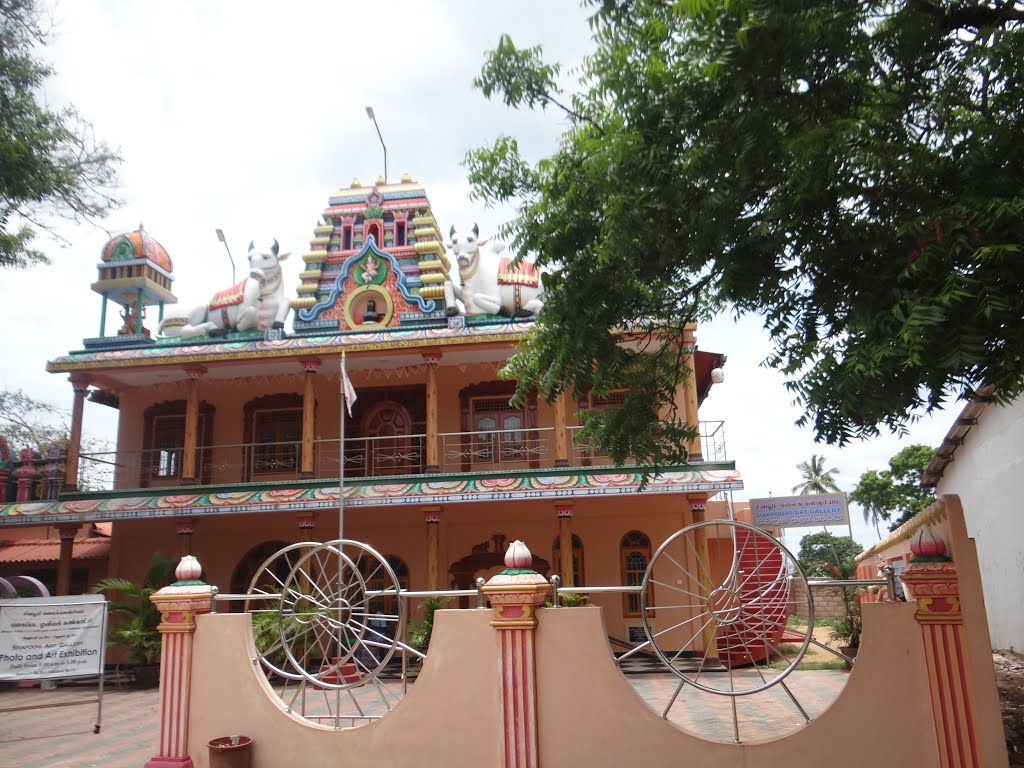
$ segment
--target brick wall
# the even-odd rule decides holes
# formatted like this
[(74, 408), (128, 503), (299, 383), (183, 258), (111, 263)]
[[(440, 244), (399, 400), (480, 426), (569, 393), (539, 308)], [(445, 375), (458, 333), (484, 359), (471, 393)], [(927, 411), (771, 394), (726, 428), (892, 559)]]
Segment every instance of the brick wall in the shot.
[[(841, 587), (815, 587), (813, 591), (815, 618), (843, 618), (846, 614)], [(803, 581), (794, 581), (791, 598), (794, 602), (794, 613), (802, 619), (806, 620), (807, 616), (805, 592)]]

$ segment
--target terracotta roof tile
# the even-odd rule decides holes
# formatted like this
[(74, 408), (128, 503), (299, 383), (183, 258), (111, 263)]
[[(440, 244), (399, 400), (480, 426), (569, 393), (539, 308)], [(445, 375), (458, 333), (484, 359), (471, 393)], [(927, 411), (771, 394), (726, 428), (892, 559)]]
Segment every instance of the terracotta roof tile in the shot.
[[(59, 561), (60, 545), (59, 539), (27, 539), (0, 544), (0, 563), (45, 562)], [(73, 560), (92, 560), (108, 558), (111, 540), (105, 537), (75, 539), (73, 550)]]

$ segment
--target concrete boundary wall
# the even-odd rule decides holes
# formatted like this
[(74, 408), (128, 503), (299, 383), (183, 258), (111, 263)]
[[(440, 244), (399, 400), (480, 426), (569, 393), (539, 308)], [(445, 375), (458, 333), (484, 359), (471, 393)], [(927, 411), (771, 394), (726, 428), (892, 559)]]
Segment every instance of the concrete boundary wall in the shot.
[(920, 557), (903, 576), (916, 602), (863, 605), (864, 637), (856, 665), (840, 697), (808, 726), (780, 739), (738, 744), (707, 741), (682, 731), (652, 711), (614, 665), (599, 608), (539, 609), (549, 589), (543, 578), (523, 567), (510, 568), (484, 586), (495, 610), (438, 610), (429, 654), (415, 686), (383, 719), (358, 728), (340, 730), (313, 724), (287, 712), (256, 664), (248, 614), (193, 615), (209, 604), (209, 587), (171, 587), (161, 606), (164, 636), (161, 753), (146, 765), (150, 768), (208, 768), (207, 741), (239, 732), (254, 737), (252, 768), (354, 768), (443, 766), (447, 768), (558, 768), (581, 765), (591, 768), (616, 768), (641, 762), (648, 767), (784, 768), (817, 761), (835, 768), (860, 768), (884, 758), (886, 765), (993, 768), (1007, 765), (990, 656), (976, 552), (965, 531), (958, 501), (953, 497), (931, 514), (954, 557)]

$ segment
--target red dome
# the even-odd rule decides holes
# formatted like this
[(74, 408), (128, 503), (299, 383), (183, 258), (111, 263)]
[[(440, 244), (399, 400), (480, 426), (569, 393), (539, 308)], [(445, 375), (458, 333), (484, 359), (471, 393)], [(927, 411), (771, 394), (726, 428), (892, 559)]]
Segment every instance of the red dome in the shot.
[(140, 229), (115, 236), (104, 245), (102, 252), (102, 261), (107, 262), (145, 258), (168, 273), (172, 272), (173, 268), (171, 259), (164, 248), (154, 239), (140, 227)]

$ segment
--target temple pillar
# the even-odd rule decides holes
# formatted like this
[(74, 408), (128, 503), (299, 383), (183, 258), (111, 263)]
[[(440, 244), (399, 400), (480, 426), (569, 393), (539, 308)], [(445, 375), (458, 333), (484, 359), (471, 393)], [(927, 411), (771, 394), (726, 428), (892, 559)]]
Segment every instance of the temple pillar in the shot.
[(185, 430), (181, 477), (182, 483), (195, 483), (197, 475), (197, 450), (199, 419), (199, 380), (206, 371), (201, 365), (184, 369), (189, 381), (186, 407)]
[(154, 593), (150, 599), (160, 611), (161, 621), (158, 627), (162, 637), (160, 677), (160, 722), (159, 753), (145, 764), (145, 768), (193, 768), (188, 741), (190, 709), (192, 658), (196, 615), (209, 613), (212, 605), (213, 588), (200, 582), (201, 566), (194, 557), (187, 556), (182, 558), (175, 572), (177, 582)]
[(698, 400), (695, 359), (696, 345), (694, 324), (688, 324), (684, 329), (684, 338), (683, 342), (685, 354), (684, 364), (689, 370), (683, 384), (683, 391), (686, 419), (689, 426), (697, 431), (696, 436), (686, 441), (687, 461), (702, 461), (702, 450), (699, 429)]
[(554, 420), (554, 467), (565, 467), (569, 465), (569, 445), (566, 414), (567, 410), (566, 405), (567, 396), (566, 392), (560, 392), (552, 403)]
[(918, 606), (915, 615), (921, 629), (933, 716), (937, 738), (940, 768), (974, 768), (981, 765), (970, 676), (971, 666), (967, 659), (960, 599), (958, 570), (947, 553), (946, 542), (926, 526), (922, 526), (911, 541), (912, 560), (901, 577)]
[(78, 487), (79, 462), (85, 397), (88, 391), (88, 382), (78, 377), (71, 376), (70, 379), (74, 393), (71, 421), (71, 426), (67, 449), (67, 454), (65, 466), (65, 481), (64, 486), (66, 490), (75, 491)]
[(320, 359), (301, 360), (304, 372), (303, 407), (300, 458), (301, 456), (300, 477), (305, 478), (312, 478), (314, 474), (315, 394), (314, 377), (321, 364)]
[(183, 517), (176, 520), (176, 528), (179, 545), (179, 556), (192, 555), (192, 538), (197, 522), (195, 518), (191, 517)]
[[(695, 574), (701, 585), (700, 592), (708, 596), (716, 586), (711, 583), (710, 573), (710, 557), (706, 532), (704, 528), (699, 528), (694, 532), (695, 544), (697, 551), (696, 557), (706, 564), (705, 567), (698, 567)], [(703, 647), (706, 653), (706, 659), (719, 659), (716, 635), (716, 629), (708, 623), (702, 628), (702, 635)], [(705, 522), (706, 501), (705, 497), (687, 497), (694, 523)]]
[(423, 358), (426, 365), (426, 419), (425, 472), (435, 473), (440, 471), (439, 450), (439, 402), (438, 379), (438, 367), (442, 354), (438, 352), (424, 353)]
[(439, 564), (440, 560), (439, 533), (441, 510), (441, 506), (424, 506), (422, 510), (426, 527), (427, 581), (427, 591), (435, 591), (440, 589), (439, 578), (440, 569)]
[(81, 524), (67, 524), (56, 526), (60, 542), (60, 547), (56, 588), (58, 596), (69, 595), (73, 555), (73, 547), (76, 536)]
[(538, 752), (535, 629), (537, 625), (535, 610), (546, 602), (550, 593), (550, 585), (544, 577), (531, 570), (532, 558), (524, 543), (517, 541), (510, 545), (505, 557), (506, 569), (492, 578), (481, 588), (492, 604), (495, 614), (491, 624), (498, 631), (501, 657), (499, 686), (502, 710), (502, 739), (501, 750), (503, 768), (535, 768), (539, 765)]
[(558, 521), (559, 537), (560, 563), (558, 564), (562, 586), (569, 587), (576, 586), (574, 579), (574, 557), (571, 524), (574, 510), (574, 506), (570, 504), (558, 504), (555, 506), (556, 516)]
[(315, 511), (302, 511), (296, 516), (296, 520), (299, 532), (299, 541), (302, 542), (313, 540), (312, 532), (318, 522), (319, 513)]

